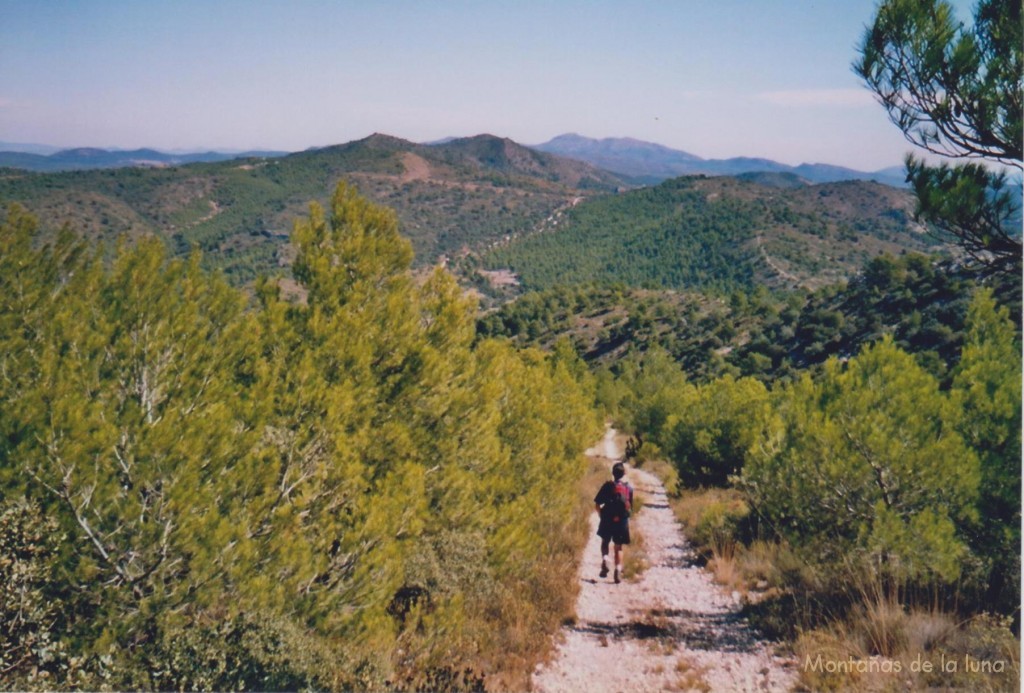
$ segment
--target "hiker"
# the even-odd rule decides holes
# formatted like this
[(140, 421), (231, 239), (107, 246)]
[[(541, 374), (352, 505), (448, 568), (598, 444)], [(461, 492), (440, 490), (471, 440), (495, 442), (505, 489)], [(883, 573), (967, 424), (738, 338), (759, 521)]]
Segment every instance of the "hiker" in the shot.
[(596, 511), (600, 514), (600, 521), (597, 533), (602, 539), (601, 549), (602, 559), (600, 577), (605, 578), (608, 573), (607, 559), (610, 543), (614, 543), (614, 583), (620, 583), (622, 571), (622, 547), (630, 543), (629, 522), (633, 500), (633, 490), (623, 478), (625, 474), (625, 465), (621, 462), (616, 462), (612, 468), (613, 481), (608, 481), (603, 484), (594, 499)]

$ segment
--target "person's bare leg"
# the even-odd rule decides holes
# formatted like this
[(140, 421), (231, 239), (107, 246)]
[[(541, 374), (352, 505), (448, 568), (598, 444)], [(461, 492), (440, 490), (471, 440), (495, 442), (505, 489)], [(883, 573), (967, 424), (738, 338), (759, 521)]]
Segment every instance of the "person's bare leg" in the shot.
[(619, 584), (622, 571), (622, 545), (616, 543), (614, 549), (614, 558), (615, 562), (614, 577), (615, 582)]
[(608, 572), (607, 559), (608, 555), (609, 541), (608, 539), (602, 539), (601, 550), (602, 555), (601, 562), (601, 569), (599, 575), (602, 578), (607, 576)]

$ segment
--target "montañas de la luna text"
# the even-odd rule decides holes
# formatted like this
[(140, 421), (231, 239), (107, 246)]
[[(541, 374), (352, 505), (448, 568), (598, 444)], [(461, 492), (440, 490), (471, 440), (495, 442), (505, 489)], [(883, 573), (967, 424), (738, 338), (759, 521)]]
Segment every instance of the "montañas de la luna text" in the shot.
[(972, 673), (1006, 673), (1008, 661), (1000, 659), (995, 660), (979, 659), (966, 654), (963, 658), (947, 658), (944, 654), (937, 660), (925, 659), (920, 655), (908, 664), (899, 660), (892, 660), (880, 658), (862, 659), (851, 657), (841, 660), (827, 659), (819, 655), (812, 657), (807, 654), (803, 667), (805, 671), (832, 673), (854, 673), (858, 674), (875, 673), (889, 673), (898, 674), (905, 670), (924, 673), (940, 672), (949, 673), (965, 672)]

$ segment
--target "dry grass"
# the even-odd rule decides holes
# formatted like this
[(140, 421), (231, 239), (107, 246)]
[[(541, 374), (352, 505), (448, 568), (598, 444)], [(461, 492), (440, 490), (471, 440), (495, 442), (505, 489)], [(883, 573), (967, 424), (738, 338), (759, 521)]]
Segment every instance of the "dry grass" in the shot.
[(862, 634), (869, 654), (886, 657), (892, 657), (906, 650), (909, 640), (907, 630), (907, 615), (902, 605), (895, 598), (883, 597), (868, 600), (862, 605), (863, 613), (857, 617), (858, 631)]
[(736, 544), (728, 544), (721, 547), (713, 548), (712, 556), (707, 565), (708, 569), (712, 571), (714, 581), (732, 591), (737, 591), (742, 594), (747, 591), (747, 582), (736, 559)]
[(1020, 691), (1019, 642), (1010, 631), (1008, 621), (984, 615), (959, 623), (953, 615), (934, 610), (907, 610), (891, 599), (883, 599), (863, 606), (845, 619), (827, 627), (803, 632), (794, 644), (801, 686), (812, 691), (878, 691), (913, 690)]
[(706, 669), (695, 665), (687, 658), (682, 656), (677, 659), (675, 670), (678, 675), (673, 690), (680, 691), (699, 691), (702, 693), (708, 693), (712, 690), (705, 678)]
[[(624, 548), (623, 578), (627, 580), (636, 580), (649, 567), (649, 563), (644, 536), (634, 518), (630, 523), (630, 536), (631, 542), (629, 546)], [(635, 518), (642, 513), (645, 501), (643, 494), (635, 491), (632, 513), (632, 517)]]
[[(739, 491), (731, 489), (684, 490), (671, 504), (676, 515), (719, 583), (741, 594), (752, 605), (777, 606), (767, 611), (795, 623), (828, 623), (820, 627), (806, 626), (784, 631), (793, 634), (791, 642), (800, 673), (799, 687), (812, 691), (888, 691), (923, 690), (1020, 691), (1020, 642), (1010, 630), (1010, 619), (981, 614), (965, 621), (938, 609), (911, 609), (902, 604), (898, 592), (884, 589), (872, 575), (851, 581), (858, 586), (852, 607), (849, 602), (811, 606), (818, 599), (828, 599), (829, 585), (786, 544), (764, 540), (741, 541), (742, 523), (748, 510)], [(688, 664), (682, 659), (682, 676), (675, 690), (699, 689), (699, 676), (692, 679)], [(647, 468), (660, 476), (663, 464), (648, 462)], [(814, 617), (811, 613), (824, 607), (825, 611)], [(793, 611), (809, 610), (802, 616)]]
[(481, 656), (480, 660), (470, 663), (475, 670), (487, 672), (486, 684), (488, 691), (529, 690), (531, 673), (539, 663), (549, 660), (556, 647), (556, 637), (562, 625), (575, 619), (575, 605), (579, 589), (578, 580), (565, 578), (577, 574), (581, 561), (595, 558), (582, 555), (589, 536), (589, 514), (593, 512), (593, 497), (609, 473), (603, 461), (591, 459), (586, 475), (578, 487), (577, 502), (573, 521), (567, 528), (567, 536), (550, 540), (559, 546), (556, 559), (544, 565), (538, 577), (528, 583), (518, 585), (501, 595), (491, 609), (500, 614), (500, 622), (506, 625), (499, 629), (493, 628), (493, 620), (481, 618), (475, 633)]
[(707, 544), (712, 538), (712, 531), (723, 524), (729, 516), (745, 516), (749, 511), (740, 492), (731, 488), (709, 488), (705, 489), (684, 490), (672, 504), (675, 515), (687, 530), (693, 540)]
[(746, 595), (749, 590), (762, 583), (767, 587), (766, 575), (771, 572), (765, 563), (767, 546), (760, 546), (757, 553), (748, 556), (748, 548), (737, 539), (737, 528), (749, 513), (749, 509), (740, 493), (733, 489), (712, 488), (708, 489), (682, 491), (671, 503), (675, 514), (685, 528), (688, 537), (694, 544), (699, 553), (707, 560), (707, 566), (714, 576), (715, 581), (731, 590)]
[(933, 651), (948, 639), (957, 630), (957, 624), (949, 614), (936, 610), (930, 611), (912, 611), (907, 618), (907, 650), (913, 652), (924, 652)]
[(737, 592), (748, 602), (756, 603), (799, 585), (804, 586), (816, 584), (819, 580), (813, 570), (786, 545), (774, 541), (756, 540), (742, 541), (743, 527), (750, 512), (741, 492), (731, 488), (685, 489), (671, 503), (674, 513), (684, 527), (687, 537), (705, 560), (716, 582), (731, 591)]
[(803, 690), (820, 691), (856, 690), (861, 686), (863, 674), (855, 668), (843, 664), (852, 661), (866, 661), (866, 654), (841, 626), (832, 629), (810, 631), (800, 635), (794, 644), (794, 648), (799, 674), (799, 682)]
[(657, 476), (662, 483), (669, 498), (678, 498), (682, 491), (678, 474), (675, 468), (669, 463), (659, 459), (652, 460), (637, 461), (637, 466), (641, 467), (645, 470)]

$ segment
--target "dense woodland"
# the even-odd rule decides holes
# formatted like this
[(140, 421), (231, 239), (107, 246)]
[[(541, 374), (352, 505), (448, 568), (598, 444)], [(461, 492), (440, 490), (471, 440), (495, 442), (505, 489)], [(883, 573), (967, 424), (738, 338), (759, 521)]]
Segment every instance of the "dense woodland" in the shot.
[(621, 283), (635, 287), (726, 293), (766, 285), (774, 288), (815, 287), (834, 283), (858, 271), (867, 260), (881, 253), (926, 252), (936, 242), (912, 221), (909, 196), (903, 191), (864, 181), (780, 188), (734, 178), (693, 176), (669, 180), (657, 186), (591, 199), (566, 211), (556, 226), (500, 245), (482, 256), (486, 269), (512, 268), (527, 290), (543, 290), (566, 285)]

